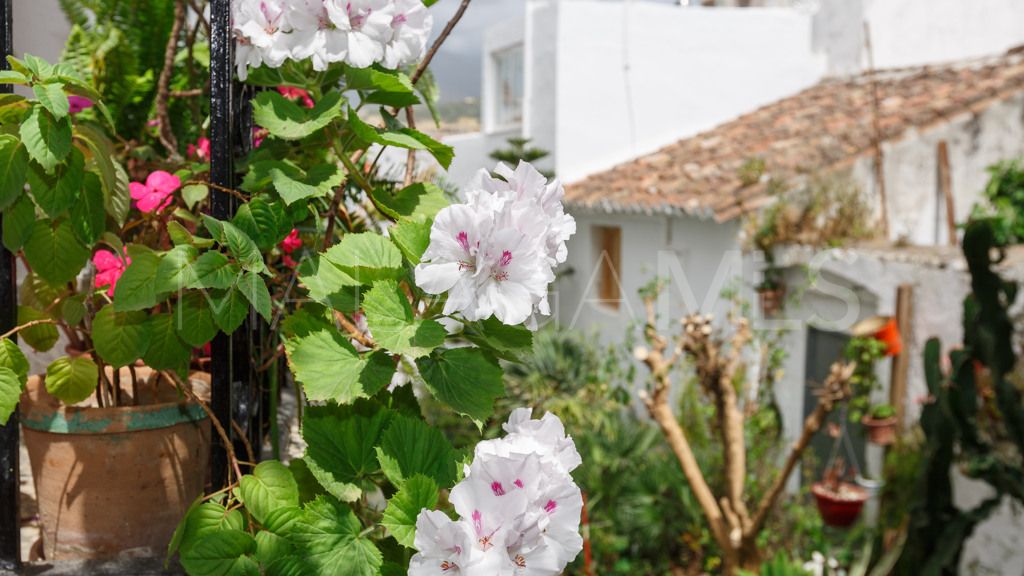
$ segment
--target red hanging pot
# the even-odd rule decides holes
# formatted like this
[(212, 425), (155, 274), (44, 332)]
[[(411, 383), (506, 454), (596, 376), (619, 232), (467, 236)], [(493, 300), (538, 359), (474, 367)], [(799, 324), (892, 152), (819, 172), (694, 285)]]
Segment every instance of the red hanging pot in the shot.
[(874, 338), (878, 340), (886, 345), (886, 355), (892, 357), (899, 355), (902, 350), (902, 339), (895, 319), (890, 317), (880, 329), (874, 334)]
[(834, 527), (847, 527), (853, 524), (858, 518), (864, 503), (869, 497), (868, 492), (855, 484), (844, 482), (840, 482), (833, 486), (829, 486), (822, 482), (813, 483), (811, 490), (816, 499), (819, 511), (825, 524)]

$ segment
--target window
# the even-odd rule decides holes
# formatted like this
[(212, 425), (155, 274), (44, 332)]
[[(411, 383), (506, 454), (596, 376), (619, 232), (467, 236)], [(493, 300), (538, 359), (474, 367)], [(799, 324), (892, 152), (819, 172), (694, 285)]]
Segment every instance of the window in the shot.
[(521, 123), (523, 112), (523, 45), (516, 45), (493, 53), (495, 82), (494, 91), (494, 123), (497, 128)]
[(616, 310), (620, 307), (621, 291), (619, 270), (621, 270), (621, 231), (620, 227), (604, 226), (597, 226), (593, 228), (597, 264), (598, 298), (602, 304)]

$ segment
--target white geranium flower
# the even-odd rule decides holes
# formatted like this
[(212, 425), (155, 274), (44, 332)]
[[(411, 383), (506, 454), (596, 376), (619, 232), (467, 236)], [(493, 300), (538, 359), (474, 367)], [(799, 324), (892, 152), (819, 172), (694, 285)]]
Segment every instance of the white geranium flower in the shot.
[(382, 60), (384, 53), (384, 45), (390, 40), (392, 33), (391, 23), (395, 14), (394, 2), (387, 0), (326, 0), (326, 8), (330, 20), (338, 30), (346, 33), (347, 53), (344, 60), (353, 67), (364, 68)]
[(310, 59), (316, 72), (326, 70), (329, 63), (344, 61), (347, 54), (348, 32), (335, 27), (329, 17), (324, 0), (291, 0), (289, 16), (293, 29), (290, 35), (291, 53), (294, 60)]
[(247, 67), (251, 66), (256, 67), (264, 63), (272, 67), (278, 67), (291, 56), (290, 43), (287, 33), (291, 30), (287, 7), (283, 0), (237, 0), (233, 7), (233, 28), (239, 43), (236, 61), (240, 78), (244, 80), (247, 75)]
[(422, 0), (395, 0), (394, 5), (395, 13), (391, 22), (392, 33), (391, 37), (384, 47), (383, 66), (394, 69), (418, 61), (423, 55), (426, 49), (427, 42), (433, 23), (432, 16), (424, 5)]
[[(566, 470), (577, 466), (578, 455), (557, 417), (547, 414), (540, 420), (531, 420), (529, 409), (515, 411), (505, 428), (510, 433), (503, 438), (479, 443), (465, 478), (453, 489), (449, 498), (461, 520), (455, 521), (437, 513), (423, 510), (418, 518), (415, 545), (418, 551), (410, 566), (410, 574), (423, 575), (448, 573), (525, 576), (553, 576), (560, 574), (582, 549), (583, 543), (579, 528), (583, 503), (581, 492)], [(460, 523), (465, 527), (460, 538), (470, 538), (472, 545), (458, 545), (456, 558), (453, 532), (458, 532)], [(449, 572), (440, 572), (443, 562), (447, 562)]]

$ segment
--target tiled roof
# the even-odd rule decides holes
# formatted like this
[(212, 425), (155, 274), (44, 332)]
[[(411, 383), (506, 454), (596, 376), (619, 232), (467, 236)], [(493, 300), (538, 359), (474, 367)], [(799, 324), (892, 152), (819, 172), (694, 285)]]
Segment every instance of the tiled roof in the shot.
[[(726, 221), (768, 203), (771, 194), (766, 183), (768, 177), (788, 179), (850, 165), (856, 158), (873, 152), (872, 84), (867, 74), (839, 79), (830, 79), (715, 128), (567, 186), (567, 200), (571, 206), (615, 212), (664, 213), (682, 212)], [(910, 128), (927, 128), (965, 112), (979, 112), (998, 101), (1024, 91), (1024, 58), (1019, 47), (1000, 57), (969, 63), (877, 72), (875, 76), (879, 98), (879, 127), (882, 141), (897, 139)], [(764, 161), (765, 173), (758, 183), (745, 186), (739, 175), (741, 167), (753, 157)]]

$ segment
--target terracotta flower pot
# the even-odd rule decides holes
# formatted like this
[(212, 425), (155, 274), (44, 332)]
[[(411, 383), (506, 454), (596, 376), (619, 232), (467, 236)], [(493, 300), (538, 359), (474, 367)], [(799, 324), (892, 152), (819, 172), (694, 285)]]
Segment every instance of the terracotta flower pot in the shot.
[(840, 482), (836, 490), (831, 489), (823, 483), (819, 482), (812, 485), (811, 490), (815, 497), (819, 511), (825, 524), (834, 527), (846, 527), (851, 525), (857, 520), (864, 503), (869, 497), (867, 491), (853, 483)]
[(774, 287), (763, 287), (758, 289), (759, 302), (763, 313), (765, 317), (772, 317), (777, 315), (782, 309), (784, 305), (786, 293), (786, 289), (784, 285), (778, 285)]
[(874, 335), (876, 339), (886, 344), (886, 355), (891, 357), (899, 355), (902, 350), (902, 340), (895, 318), (889, 318), (885, 323)]
[(887, 446), (893, 444), (896, 438), (897, 418), (894, 416), (879, 419), (871, 417), (870, 415), (866, 415), (860, 420), (867, 433), (869, 441), (874, 444), (882, 446)]
[(163, 556), (176, 526), (194, 500), (203, 493), (208, 467), (210, 423), (199, 405), (157, 395), (156, 403), (122, 407), (66, 406), (46, 392), (43, 376), (32, 376), (22, 396), (19, 409), (37, 495), (43, 530), (44, 553), (47, 560), (105, 558), (120, 556)]

